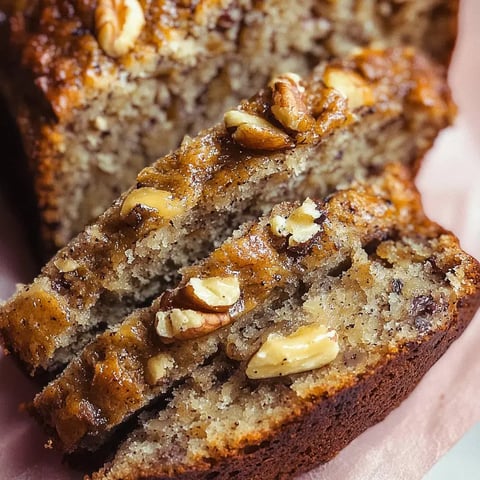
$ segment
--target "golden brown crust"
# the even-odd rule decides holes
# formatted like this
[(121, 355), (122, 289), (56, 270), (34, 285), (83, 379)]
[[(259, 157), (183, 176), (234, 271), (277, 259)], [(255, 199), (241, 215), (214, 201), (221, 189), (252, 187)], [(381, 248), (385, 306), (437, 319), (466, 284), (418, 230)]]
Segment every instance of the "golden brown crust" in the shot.
[[(280, 426), (277, 430), (253, 439), (251, 444), (242, 451), (234, 453), (222, 452), (215, 458), (203, 459), (192, 469), (179, 469), (176, 474), (166, 475), (161, 473), (164, 469), (162, 464), (143, 468), (136, 465), (117, 473), (123, 480), (212, 479), (290, 478), (329, 460), (365, 430), (381, 420), (404, 400), (434, 363), (440, 358), (450, 345), (464, 330), (480, 305), (480, 291), (478, 288), (459, 301), (456, 312), (448, 325), (426, 338), (407, 344), (397, 353), (384, 358), (377, 366), (355, 383), (345, 387), (335, 395), (307, 402), (303, 411), (293, 412), (290, 421)], [(473, 263), (469, 276), (474, 284), (480, 285), (480, 264)], [(92, 480), (108, 478), (109, 465), (91, 476)]]
[[(73, 114), (75, 108), (85, 103), (89, 91), (101, 75), (116, 76), (116, 72), (124, 69), (137, 75), (142, 72), (136, 69), (154, 52), (160, 57), (168, 54), (167, 43), (177, 36), (182, 38), (189, 34), (195, 34), (196, 28), (205, 26), (208, 21), (211, 27), (222, 23), (222, 18), (228, 11), (230, 0), (171, 2), (146, 2), (143, 9), (148, 27), (136, 43), (135, 50), (119, 59), (112, 59), (101, 48), (96, 38), (94, 22), (94, 14), (98, 4), (97, 0), (37, 0), (29, 3), (18, 2), (11, 17), (11, 45), (15, 48), (14, 56), (21, 52), (22, 67), (33, 75), (33, 81), (41, 90), (57, 119), (64, 121)], [(448, 36), (450, 48), (456, 36), (458, 0), (439, 2), (434, 15), (443, 15), (450, 20), (449, 29), (453, 30)], [(11, 10), (6, 5), (0, 4), (0, 9)], [(451, 48), (444, 52), (450, 54)]]

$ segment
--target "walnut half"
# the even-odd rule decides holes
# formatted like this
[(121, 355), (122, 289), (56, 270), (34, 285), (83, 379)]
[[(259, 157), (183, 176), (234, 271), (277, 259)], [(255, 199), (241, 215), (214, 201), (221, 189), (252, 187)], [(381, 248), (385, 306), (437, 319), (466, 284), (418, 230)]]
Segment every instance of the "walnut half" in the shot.
[(145, 18), (143, 10), (138, 0), (99, 0), (95, 13), (95, 24), (98, 42), (107, 55), (115, 58), (125, 54), (133, 47), (145, 24)]
[(248, 364), (246, 374), (250, 379), (262, 379), (304, 372), (320, 368), (332, 362), (337, 356), (339, 352), (339, 346), (336, 332), (323, 324), (316, 323), (300, 327), (290, 335), (286, 336), (275, 333), (270, 334), (265, 342), (251, 359)]
[(278, 151), (294, 147), (295, 143), (287, 134), (263, 118), (240, 110), (231, 110), (226, 113), (224, 117), (225, 126), (231, 133), (233, 140), (240, 145), (249, 149), (255, 150)]
[(286, 128), (294, 132), (305, 132), (313, 128), (315, 121), (309, 112), (304, 100), (304, 89), (301, 85), (301, 79), (297, 74), (287, 73), (273, 79), (269, 85), (272, 90), (273, 103), (271, 110), (276, 119)]
[(222, 327), (231, 323), (232, 319), (228, 313), (208, 313), (187, 309), (174, 308), (167, 311), (159, 311), (156, 315), (156, 320), (155, 325), (157, 333), (164, 343), (171, 343), (174, 339), (185, 340), (201, 337)]

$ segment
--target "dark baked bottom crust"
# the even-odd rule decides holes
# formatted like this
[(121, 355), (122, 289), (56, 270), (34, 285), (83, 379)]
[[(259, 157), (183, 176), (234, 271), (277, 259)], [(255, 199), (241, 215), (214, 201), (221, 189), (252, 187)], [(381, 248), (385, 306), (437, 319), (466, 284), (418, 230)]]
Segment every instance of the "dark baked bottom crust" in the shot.
[[(336, 395), (312, 405), (308, 412), (286, 424), (269, 439), (256, 446), (249, 447), (240, 455), (225, 457), (217, 459), (209, 459), (210, 464), (205, 463), (174, 478), (187, 480), (254, 479), (285, 479), (293, 477), (331, 459), (361, 433), (383, 419), (407, 397), (425, 374), (445, 352), (451, 344), (466, 328), (480, 304), (480, 290), (473, 295), (465, 298), (458, 305), (458, 315), (450, 323), (446, 329), (435, 332), (425, 341), (414, 342), (407, 345), (397, 355), (386, 358), (384, 363), (376, 367), (370, 374), (365, 376), (357, 383), (343, 390)], [(157, 476), (152, 472), (140, 473), (126, 470), (123, 474), (123, 480), (143, 479), (158, 480), (172, 478), (168, 476)], [(101, 479), (102, 475), (94, 474), (92, 479)]]

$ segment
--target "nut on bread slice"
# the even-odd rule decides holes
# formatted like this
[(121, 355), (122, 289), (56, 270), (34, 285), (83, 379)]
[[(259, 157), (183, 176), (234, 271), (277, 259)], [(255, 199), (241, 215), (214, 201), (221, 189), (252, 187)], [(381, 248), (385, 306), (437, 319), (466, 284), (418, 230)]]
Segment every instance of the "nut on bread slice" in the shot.
[[(280, 204), (258, 221), (245, 224), (207, 258), (181, 270), (182, 278), (175, 288), (167, 290), (148, 307), (135, 311), (119, 325), (101, 334), (53, 381), (34, 400), (32, 411), (50, 434), (55, 445), (68, 452), (78, 449), (98, 449), (123, 422), (160, 399), (173, 397), (173, 401), (159, 414), (162, 421), (174, 412), (173, 418), (186, 416), (195, 425), (194, 415), (201, 417), (202, 434), (195, 438), (182, 421), (165, 424), (166, 438), (178, 427), (185, 436), (200, 444), (206, 430), (215, 431), (214, 422), (221, 422), (220, 413), (206, 399), (204, 404), (199, 397), (212, 387), (219, 396), (223, 388), (234, 389), (246, 411), (239, 411), (234, 404), (228, 418), (232, 431), (237, 420), (247, 421), (250, 406), (244, 397), (257, 395), (257, 388), (279, 388), (275, 409), (294, 400), (298, 406), (311, 397), (322, 397), (327, 391), (339, 389), (338, 383), (353, 382), (387, 356), (397, 353), (407, 342), (424, 341), (432, 332), (448, 327), (460, 303), (476, 294), (478, 287), (478, 267), (475, 261), (462, 252), (453, 237), (425, 218), (418, 195), (405, 168), (397, 164), (388, 166), (384, 173), (365, 184), (356, 184), (332, 194), (322, 201), (307, 199), (302, 202)], [(186, 400), (184, 412), (175, 411), (181, 400), (198, 394), (196, 401), (206, 409), (194, 413), (193, 401)], [(257, 413), (259, 424), (271, 425), (272, 419), (264, 419)], [(165, 450), (173, 443), (174, 452), (179, 446), (169, 437)], [(261, 404), (272, 401), (262, 397)]]
[(389, 162), (401, 162), (415, 171), (419, 160), (432, 143), (441, 128), (449, 123), (454, 110), (442, 70), (410, 48), (386, 50), (362, 50), (348, 58), (320, 65), (305, 81), (294, 74), (279, 75), (257, 95), (226, 114), (224, 122), (191, 138), (187, 137), (180, 148), (138, 173), (136, 185), (126, 192), (95, 222), (54, 256), (31, 285), (22, 287), (0, 310), (0, 335), (6, 348), (19, 359), (31, 373), (43, 370), (52, 371), (64, 365), (105, 326), (121, 321), (127, 314), (172, 284), (179, 267), (205, 255), (243, 222), (255, 218), (278, 201), (322, 196), (357, 179), (364, 179)]

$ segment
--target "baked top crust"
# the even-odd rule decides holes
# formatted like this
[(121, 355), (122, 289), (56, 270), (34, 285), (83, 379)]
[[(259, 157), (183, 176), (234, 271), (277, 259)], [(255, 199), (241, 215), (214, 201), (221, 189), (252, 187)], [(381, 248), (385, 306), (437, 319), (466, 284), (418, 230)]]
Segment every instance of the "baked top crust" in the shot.
[[(87, 103), (89, 99), (121, 76), (128, 76), (130, 80), (155, 76), (172, 68), (190, 67), (193, 58), (209, 45), (215, 45), (222, 40), (223, 32), (235, 24), (237, 20), (229, 17), (229, 9), (238, 3), (242, 10), (257, 9), (260, 15), (262, 9), (249, 1), (217, 0), (184, 1), (152, 0), (139, 2), (145, 18), (145, 25), (131, 50), (116, 58), (109, 56), (99, 44), (94, 15), (104, 0), (45, 0), (21, 1), (1, 0), (0, 8), (10, 16), (10, 47), (17, 62), (20, 54), (22, 68), (31, 73), (31, 83), (42, 91), (57, 120), (64, 122), (76, 114), (76, 108)], [(458, 0), (423, 2), (440, 12), (450, 11), (452, 37), (455, 38), (455, 15), (458, 8)], [(119, 16), (124, 0), (110, 1)], [(395, 12), (392, 6), (390, 15), (394, 16)], [(194, 47), (196, 41), (202, 47)]]

